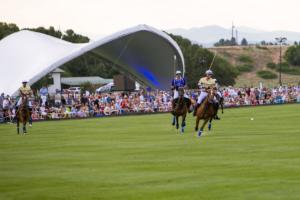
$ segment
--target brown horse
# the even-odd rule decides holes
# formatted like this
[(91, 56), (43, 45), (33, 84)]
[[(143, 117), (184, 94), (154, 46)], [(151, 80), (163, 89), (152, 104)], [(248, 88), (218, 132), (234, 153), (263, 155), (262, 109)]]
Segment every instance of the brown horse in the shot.
[(212, 120), (215, 116), (217, 113), (216, 107), (214, 101), (214, 97), (215, 95), (214, 90), (210, 90), (207, 96), (202, 103), (198, 108), (196, 114), (196, 124), (195, 131), (198, 131), (199, 123), (199, 122), (202, 118), (204, 121), (198, 133), (198, 136), (201, 136), (202, 133), (204, 128), (208, 121), (209, 121), (209, 125), (208, 127), (209, 131), (211, 128), (211, 124)]
[(20, 121), (23, 125), (23, 134), (27, 133), (26, 128), (26, 124), (29, 120), (30, 116), (30, 112), (28, 106), (27, 107), (28, 102), (27, 97), (19, 97), (22, 98), (22, 101), (16, 113), (17, 130), (18, 135), (19, 133), (19, 127)]
[(179, 119), (180, 115), (182, 117), (181, 128), (181, 130), (182, 134), (186, 125), (185, 119), (190, 105), (190, 102), (187, 102), (187, 101), (184, 96), (184, 88), (178, 88), (178, 94), (179, 96), (176, 102), (174, 100), (175, 108), (173, 112), (172, 111), (173, 117), (173, 121), (172, 123), (173, 127), (176, 123), (176, 129), (179, 129)]

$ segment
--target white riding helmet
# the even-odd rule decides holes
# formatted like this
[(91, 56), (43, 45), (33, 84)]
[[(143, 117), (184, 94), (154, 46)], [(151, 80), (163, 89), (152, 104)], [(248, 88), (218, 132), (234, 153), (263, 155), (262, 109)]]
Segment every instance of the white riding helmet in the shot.
[(176, 73), (176, 75), (181, 74), (182, 74), (180, 70), (177, 70)]
[(28, 83), (28, 81), (27, 80), (23, 80), (22, 83)]
[(213, 75), (213, 71), (209, 69), (210, 70), (208, 70), (204, 73), (207, 75)]

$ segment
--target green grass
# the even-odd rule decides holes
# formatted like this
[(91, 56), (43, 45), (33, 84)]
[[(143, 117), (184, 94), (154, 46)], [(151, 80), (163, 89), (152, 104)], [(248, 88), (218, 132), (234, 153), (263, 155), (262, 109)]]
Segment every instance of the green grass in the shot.
[(170, 125), (170, 114), (79, 120), (54, 121), (35, 123), (26, 136), (17, 135), (14, 125), (0, 125), (0, 199), (8, 200), (13, 199), (31, 200), (60, 199), (147, 199), (151, 200), (180, 199), (190, 200), (195, 199), (222, 199), (234, 200), (247, 199), (251, 200), (268, 199), (300, 199), (300, 104), (293, 105), (258, 107), (252, 108), (226, 109), (221, 121), (214, 121), (211, 133), (206, 132), (204, 136), (197, 138), (193, 129), (195, 122), (194, 118), (188, 117), (187, 129), (184, 135), (178, 134)]

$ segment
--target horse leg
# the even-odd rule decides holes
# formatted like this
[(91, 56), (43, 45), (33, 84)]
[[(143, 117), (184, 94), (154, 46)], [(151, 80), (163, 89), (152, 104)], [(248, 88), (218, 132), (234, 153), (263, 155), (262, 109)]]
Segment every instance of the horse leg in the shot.
[(208, 126), (208, 130), (210, 131), (212, 127), (212, 118), (210, 118)]
[(32, 121), (33, 121), (30, 113), (29, 122), (29, 126), (32, 127)]
[(175, 126), (175, 120), (176, 122), (175, 116), (174, 114), (173, 118), (172, 125)]
[(176, 116), (176, 129), (179, 129), (179, 125), (178, 120), (179, 122), (179, 116)]
[(199, 123), (200, 119), (201, 118), (197, 116), (196, 121), (195, 131), (198, 131)]
[(17, 126), (17, 134), (19, 134), (19, 121), (17, 116), (16, 120)]
[(203, 124), (202, 125), (200, 129), (200, 131), (203, 131), (205, 126), (207, 123), (209, 119), (205, 119)]
[(26, 127), (26, 123), (27, 122), (23, 123), (23, 134), (26, 134), (27, 132)]
[(208, 121), (208, 119), (205, 119), (199, 131), (198, 132), (198, 137), (200, 137), (203, 132), (203, 130)]
[(184, 129), (186, 125), (185, 118), (186, 120), (186, 116), (185, 114), (182, 118), (181, 131), (183, 133), (184, 133)]

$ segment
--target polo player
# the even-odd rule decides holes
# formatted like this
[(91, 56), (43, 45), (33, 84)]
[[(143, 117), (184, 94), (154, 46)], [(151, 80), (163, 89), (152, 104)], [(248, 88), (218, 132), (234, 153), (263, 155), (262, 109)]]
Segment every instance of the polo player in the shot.
[[(29, 82), (25, 80), (23, 82), (22, 80), (22, 85), (19, 89), (19, 100), (17, 101), (16, 110), (18, 110), (18, 108), (21, 104), (23, 99), (26, 98), (28, 99), (32, 94), (32, 91), (30, 86), (26, 84)], [(30, 111), (31, 109), (31, 104), (30, 106), (31, 102), (29, 101), (27, 101), (27, 106)], [(29, 125), (32, 126), (32, 120), (30, 116), (30, 120)], [(31, 114), (31, 111), (30, 112)]]
[[(205, 77), (203, 77), (199, 80), (198, 85), (200, 89), (200, 95), (198, 96), (197, 103), (195, 107), (193, 115), (196, 116), (196, 113), (198, 108), (206, 97), (207, 97), (209, 89), (213, 89), (216, 90), (218, 86), (217, 81), (216, 79), (212, 78), (213, 74), (212, 70), (207, 70), (205, 73)], [(216, 92), (220, 99), (221, 97), (222, 99), (222, 94), (217, 90), (217, 92)], [(215, 120), (216, 119), (220, 119), (216, 114)]]
[[(172, 85), (171, 89), (173, 90), (173, 95), (172, 108), (172, 112), (174, 112), (176, 105), (178, 101), (179, 94), (178, 89), (181, 88), (185, 88), (186, 86), (186, 82), (182, 75), (181, 71), (177, 70), (179, 71), (176, 71), (176, 75), (174, 79), (172, 81)], [(189, 98), (185, 93), (184, 95), (184, 99), (187, 105), (189, 112), (191, 112), (190, 108), (191, 104), (191, 100)]]

